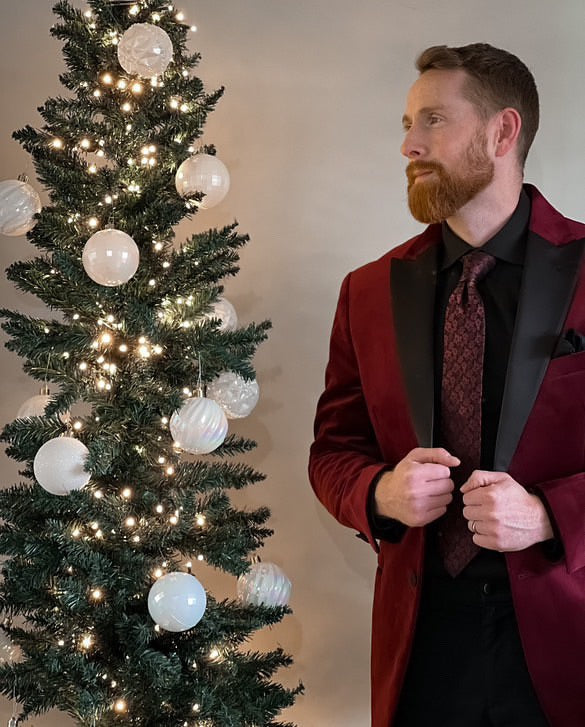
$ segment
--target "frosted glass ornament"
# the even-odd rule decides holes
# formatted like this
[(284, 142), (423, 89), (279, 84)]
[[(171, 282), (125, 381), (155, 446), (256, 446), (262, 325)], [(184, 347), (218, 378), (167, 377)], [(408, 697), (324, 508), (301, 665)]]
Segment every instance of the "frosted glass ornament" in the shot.
[(144, 23), (137, 23), (130, 26), (123, 34), (117, 46), (118, 59), (123, 69), (128, 73), (147, 78), (163, 74), (173, 58), (173, 48), (171, 39), (163, 29), (152, 24)]
[(168, 631), (179, 632), (187, 630), (195, 626), (203, 617), (206, 607), (206, 593), (200, 582), (191, 574), (179, 572), (173, 572), (158, 578), (149, 591), (148, 600), (148, 608), (150, 615), (156, 624)]
[(169, 427), (176, 444), (185, 451), (195, 454), (207, 454), (218, 448), (225, 440), (228, 429), (227, 417), (221, 407), (214, 401), (205, 397), (194, 397), (187, 400), (180, 409), (174, 412), (170, 420)]
[(237, 594), (239, 601), (247, 605), (284, 606), (288, 604), (291, 594), (292, 584), (282, 569), (273, 563), (254, 562), (249, 571), (238, 578), (237, 585)]
[(4, 630), (0, 629), (0, 664), (10, 664), (16, 661), (18, 661), (21, 655), (20, 648), (12, 642), (11, 638)]
[(90, 480), (90, 474), (85, 468), (86, 459), (89, 453), (87, 447), (80, 441), (72, 437), (58, 437), (48, 441), (39, 448), (33, 462), (34, 474), (39, 484), (48, 492), (55, 495), (64, 496), (75, 490), (83, 488)]
[(203, 315), (205, 319), (218, 319), (221, 321), (218, 330), (223, 331), (233, 331), (237, 329), (238, 325), (238, 319), (236, 311), (231, 302), (227, 298), (220, 297), (213, 305), (211, 311)]
[(33, 228), (36, 222), (34, 215), (40, 212), (42, 207), (40, 197), (34, 188), (26, 182), (18, 180), (5, 180), (0, 183), (0, 233), (9, 236), (17, 236), (24, 235)]
[(217, 205), (223, 200), (229, 190), (230, 184), (230, 174), (224, 163), (215, 156), (201, 153), (196, 154), (182, 162), (177, 171), (175, 181), (177, 192), (183, 197), (193, 196), (197, 192), (201, 192), (206, 195), (199, 204), (200, 209), (208, 209)]
[(207, 395), (220, 405), (229, 419), (242, 418), (248, 416), (257, 404), (259, 397), (259, 388), (256, 380), (246, 380), (236, 372), (224, 372), (207, 386)]
[[(26, 400), (20, 407), (15, 418), (20, 419), (34, 417), (40, 417), (45, 416), (45, 409), (51, 400), (52, 398), (47, 387), (43, 387), (38, 395), (33, 396)], [(66, 423), (70, 421), (71, 416), (69, 412), (65, 412), (59, 415), (60, 420), (64, 423)]]
[(126, 233), (116, 229), (109, 228), (94, 233), (87, 241), (82, 252), (82, 261), (85, 271), (92, 280), (101, 285), (111, 287), (122, 285), (132, 278), (138, 268), (140, 256), (138, 247), (133, 239)]

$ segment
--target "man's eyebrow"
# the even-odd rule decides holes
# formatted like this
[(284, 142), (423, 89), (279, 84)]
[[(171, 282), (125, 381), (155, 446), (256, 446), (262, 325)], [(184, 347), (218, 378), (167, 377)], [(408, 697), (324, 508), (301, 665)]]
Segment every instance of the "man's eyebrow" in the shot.
[[(419, 110), (419, 115), (428, 115), (434, 112), (440, 111), (444, 111), (446, 107), (441, 104), (436, 105), (424, 107)], [(411, 121), (411, 117), (406, 114), (402, 115), (402, 125)]]

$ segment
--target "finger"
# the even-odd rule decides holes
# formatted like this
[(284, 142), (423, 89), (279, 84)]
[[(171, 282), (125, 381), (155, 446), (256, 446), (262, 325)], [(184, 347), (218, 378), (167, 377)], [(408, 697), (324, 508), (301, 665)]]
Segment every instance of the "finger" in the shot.
[(430, 463), (424, 463), (420, 465), (423, 478), (428, 481), (441, 480), (448, 480), (451, 476), (450, 468), (442, 464)]
[(453, 499), (453, 495), (450, 493), (436, 495), (431, 497), (429, 501), (429, 506), (433, 508), (442, 507), (446, 507), (451, 503)]
[(483, 507), (475, 505), (473, 506), (465, 506), (463, 509), (463, 515), (465, 519), (469, 521), (474, 520), (478, 520), (482, 519), (482, 513)]
[(446, 449), (440, 447), (438, 448), (414, 448), (406, 457), (420, 463), (432, 463), (441, 464), (449, 467), (458, 466), (460, 463), (460, 459), (450, 454)]
[(506, 473), (489, 471), (475, 470), (461, 488), (461, 492), (465, 493), (483, 487), (498, 483), (507, 477)]
[(485, 535), (477, 531), (472, 537), (473, 542), (477, 545), (482, 548), (499, 552), (494, 536)]

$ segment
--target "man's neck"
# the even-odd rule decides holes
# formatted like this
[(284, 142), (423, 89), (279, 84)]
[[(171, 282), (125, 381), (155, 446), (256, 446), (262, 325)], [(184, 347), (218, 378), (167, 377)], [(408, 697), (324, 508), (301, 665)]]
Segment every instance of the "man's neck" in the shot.
[(497, 190), (492, 187), (485, 190), (477, 196), (446, 221), (453, 232), (470, 245), (474, 247), (480, 247), (501, 230), (511, 217), (516, 209), (523, 184), (519, 183), (511, 187), (501, 188)]

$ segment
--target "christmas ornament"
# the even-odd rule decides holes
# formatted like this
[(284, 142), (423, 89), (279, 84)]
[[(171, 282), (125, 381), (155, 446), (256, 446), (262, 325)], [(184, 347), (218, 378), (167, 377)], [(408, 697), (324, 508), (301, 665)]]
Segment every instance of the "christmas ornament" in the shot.
[(154, 583), (149, 592), (148, 599), (148, 610), (155, 623), (168, 631), (179, 632), (187, 630), (195, 626), (202, 619), (206, 606), (206, 593), (200, 582), (191, 574), (179, 572), (174, 572), (161, 577)]
[(94, 233), (87, 241), (82, 252), (82, 262), (85, 270), (89, 277), (97, 283), (104, 286), (113, 287), (128, 282), (136, 272), (139, 262), (139, 250), (133, 239), (126, 233), (116, 229), (109, 228)]
[(270, 563), (257, 562), (252, 564), (250, 570), (238, 578), (237, 585), (237, 591), (238, 599), (246, 605), (284, 606), (288, 604), (291, 592), (292, 584), (285, 574), (277, 565)]
[(205, 319), (219, 319), (221, 322), (218, 329), (220, 331), (233, 331), (237, 329), (238, 323), (238, 319), (236, 311), (234, 307), (228, 299), (221, 297), (213, 304), (211, 311), (203, 315)]
[(198, 206), (203, 209), (208, 209), (217, 205), (223, 200), (229, 190), (230, 182), (230, 177), (227, 167), (215, 156), (203, 153), (196, 154), (182, 162), (177, 171), (175, 178), (176, 191), (183, 197), (189, 197), (198, 192), (203, 192), (205, 196)]
[(63, 496), (82, 488), (89, 482), (90, 474), (85, 468), (85, 462), (89, 451), (83, 443), (75, 438), (65, 436), (51, 439), (40, 447), (34, 459), (33, 466), (34, 473), (38, 482), (44, 489), (52, 494)]
[(13, 717), (10, 718), (8, 723), (8, 727), (17, 727), (19, 726), (19, 722), (18, 718), (13, 716)]
[(163, 29), (155, 25), (144, 23), (137, 23), (130, 26), (124, 33), (119, 41), (117, 49), (118, 59), (123, 69), (128, 73), (148, 78), (163, 74), (173, 58), (173, 48), (171, 39)]
[(0, 664), (10, 664), (17, 660), (20, 655), (20, 650), (18, 646), (14, 644), (7, 633), (2, 629), (0, 629)]
[(259, 397), (259, 388), (256, 380), (246, 380), (235, 372), (224, 372), (207, 386), (207, 395), (220, 405), (229, 419), (242, 418), (248, 416), (257, 404)]
[(180, 410), (175, 411), (171, 417), (169, 425), (170, 431), (177, 445), (187, 452), (195, 454), (207, 454), (218, 448), (223, 442), (227, 434), (228, 426), (227, 418), (221, 407), (214, 401), (200, 395), (186, 400)]
[[(20, 419), (34, 417), (40, 417), (45, 416), (45, 407), (51, 402), (51, 398), (48, 386), (43, 386), (39, 394), (29, 398), (21, 405), (15, 418)], [(59, 415), (60, 420), (66, 424), (70, 419), (70, 413), (66, 412)]]
[(40, 212), (42, 207), (40, 197), (34, 188), (24, 181), (18, 180), (5, 180), (0, 183), (0, 233), (9, 236), (18, 236), (23, 235), (33, 228), (36, 222), (34, 215)]

